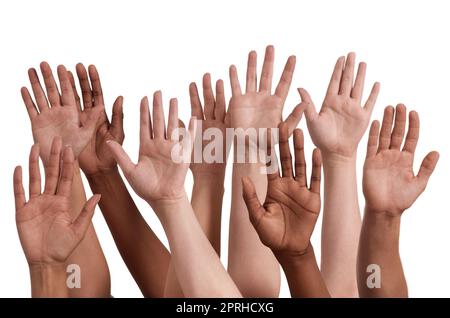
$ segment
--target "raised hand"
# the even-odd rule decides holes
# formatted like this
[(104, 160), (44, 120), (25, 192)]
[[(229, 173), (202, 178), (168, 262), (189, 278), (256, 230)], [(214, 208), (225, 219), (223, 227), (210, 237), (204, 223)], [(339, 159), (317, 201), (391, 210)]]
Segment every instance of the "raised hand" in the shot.
[[(204, 133), (209, 129), (218, 129), (224, 137), (226, 136), (226, 126), (225, 122), (226, 106), (223, 81), (219, 79), (216, 83), (216, 97), (214, 94), (211, 84), (211, 78), (209, 72), (203, 76), (203, 93), (204, 107), (202, 107), (196, 83), (191, 83), (189, 87), (189, 91), (191, 106), (191, 115), (195, 117), (201, 123), (202, 131), (197, 133), (197, 138), (201, 140), (203, 151), (212, 141), (203, 139)], [(199, 158), (202, 162), (195, 162), (195, 158), (193, 153), (193, 159), (190, 168), (195, 178), (202, 176), (215, 176), (224, 177), (226, 165), (227, 154), (225, 137), (221, 140), (223, 146), (222, 149), (222, 162), (214, 162), (210, 163), (206, 162), (204, 157)], [(215, 140), (216, 144), (219, 141)]]
[(21, 90), (22, 96), (28, 112), (31, 122), (34, 141), (40, 145), (40, 154), (45, 166), (47, 166), (50, 156), (50, 152), (52, 141), (56, 136), (61, 136), (63, 144), (71, 146), (76, 159), (86, 146), (91, 138), (95, 130), (96, 124), (100, 111), (95, 111), (90, 114), (87, 119), (82, 122), (73, 91), (66, 68), (61, 65), (57, 68), (61, 92), (59, 91), (50, 67), (46, 62), (42, 62), (40, 66), (46, 88), (47, 94), (43, 91), (36, 70), (32, 68), (28, 71), (30, 81), (36, 102), (34, 102), (28, 89), (24, 87)]
[[(306, 251), (309, 245), (310, 238), (320, 211), (321, 204), (320, 197), (321, 157), (319, 149), (314, 149), (312, 160), (313, 165), (310, 186), (307, 186), (306, 165), (304, 155), (304, 142), (302, 130), (298, 129), (294, 130), (295, 174), (292, 170), (292, 162), (288, 140), (289, 133), (287, 124), (283, 122), (280, 126), (280, 141), (279, 145), (282, 171), (282, 177), (277, 169), (274, 173), (268, 174), (268, 184), (267, 193), (264, 205), (261, 205), (257, 196), (253, 182), (247, 177), (243, 178), (243, 185), (244, 199), (248, 209), (251, 222), (255, 228), (262, 242), (267, 246), (272, 249), (276, 256), (278, 252), (301, 255)], [(268, 152), (271, 152), (271, 146), (269, 142)]]
[(52, 265), (64, 263), (83, 238), (90, 224), (96, 205), (100, 199), (100, 195), (95, 195), (86, 202), (82, 211), (74, 220), (71, 216), (69, 200), (74, 170), (74, 156), (71, 147), (66, 147), (62, 154), (62, 165), (60, 161), (62, 144), (61, 138), (56, 137), (52, 144), (46, 173), (44, 193), (41, 193), (41, 181), (39, 167), (39, 159), (40, 147), (36, 144), (31, 149), (29, 163), (30, 180), (29, 189), (30, 200), (26, 201), (22, 181), (22, 167), (17, 167), (14, 172), (14, 188), (16, 211), (16, 221), (20, 240), (29, 265)]
[(305, 115), (309, 132), (314, 143), (321, 151), (324, 157), (330, 154), (346, 157), (350, 157), (354, 156), (359, 142), (367, 128), (379, 91), (379, 83), (375, 83), (367, 100), (363, 108), (361, 106), (366, 70), (366, 64), (362, 62), (359, 65), (355, 81), (354, 76), (355, 53), (349, 53), (346, 60), (343, 56), (337, 60), (320, 113), (316, 112), (314, 105), (307, 91), (303, 89), (298, 89), (303, 103), (305, 103)]
[(70, 71), (68, 75), (70, 80), (82, 123), (87, 123), (92, 114), (99, 113), (99, 117), (95, 126), (95, 131), (92, 137), (78, 158), (80, 167), (86, 175), (93, 175), (110, 171), (115, 168), (117, 164), (113, 157), (109, 148), (105, 142), (112, 140), (122, 144), (124, 139), (123, 120), (123, 99), (121, 96), (117, 97), (113, 105), (111, 123), (105, 111), (103, 95), (100, 78), (95, 65), (90, 65), (87, 72), (83, 64), (79, 63), (76, 67), (76, 70), (82, 94), (82, 105), (76, 87), (74, 77)]
[(373, 121), (369, 135), (366, 160), (364, 165), (363, 184), (363, 190), (366, 200), (366, 209), (395, 216), (401, 215), (403, 211), (410, 207), (425, 189), (428, 181), (439, 159), (439, 152), (432, 151), (424, 158), (417, 175), (415, 175), (413, 169), (414, 155), (419, 136), (419, 117), (416, 111), (409, 112), (409, 124), (408, 129), (402, 150), (401, 149), (405, 133), (406, 119), (406, 107), (400, 103), (395, 109), (395, 123), (393, 129), (394, 115), (394, 107), (386, 106), (380, 133), (380, 125), (378, 121)]
[[(296, 60), (295, 56), (290, 56), (287, 61), (280, 80), (275, 90), (275, 94), (272, 94), (272, 84), (274, 57), (274, 47), (269, 45), (266, 49), (259, 86), (257, 90), (257, 55), (255, 51), (249, 53), (248, 60), (246, 82), (246, 92), (242, 93), (238, 78), (236, 67), (233, 64), (230, 68), (230, 78), (232, 93), (232, 97), (230, 101), (229, 110), (227, 114), (227, 123), (234, 128), (276, 128), (282, 121), (282, 113), (292, 80)], [(302, 110), (299, 104), (292, 112), (285, 121), (288, 125), (288, 130), (291, 135), (301, 118)]]
[[(170, 138), (178, 127), (178, 107), (176, 99), (171, 99), (170, 102), (167, 131), (166, 132), (161, 91), (156, 91), (153, 97), (153, 122), (150, 117), (148, 100), (146, 97), (142, 99), (140, 110), (140, 138), (139, 159), (137, 164), (134, 164), (120, 145), (114, 141), (108, 141), (114, 157), (121, 168), (130, 184), (138, 195), (144, 199), (151, 205), (160, 200), (175, 200), (185, 195), (184, 183), (189, 165), (189, 160), (192, 148), (192, 137), (195, 131), (195, 118), (191, 118), (189, 125), (189, 134), (191, 137), (180, 141), (179, 139), (173, 140)], [(177, 163), (173, 158), (173, 154), (187, 153), (189, 154), (188, 159)]]

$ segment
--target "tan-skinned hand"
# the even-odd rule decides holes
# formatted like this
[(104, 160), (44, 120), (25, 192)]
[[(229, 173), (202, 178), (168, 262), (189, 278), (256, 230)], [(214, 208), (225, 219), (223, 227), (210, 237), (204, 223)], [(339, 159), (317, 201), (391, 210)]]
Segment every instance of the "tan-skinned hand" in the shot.
[(17, 167), (14, 172), (14, 189), (16, 209), (16, 222), (20, 240), (29, 265), (51, 265), (64, 263), (83, 238), (90, 224), (96, 205), (100, 199), (100, 195), (95, 195), (86, 202), (81, 212), (74, 220), (71, 216), (69, 201), (74, 171), (74, 155), (71, 147), (66, 147), (61, 154), (62, 143), (61, 138), (56, 137), (52, 144), (45, 180), (45, 191), (41, 194), (41, 180), (39, 168), (39, 157), (40, 147), (36, 144), (31, 149), (29, 161), (30, 182), (29, 187), (29, 201), (25, 200), (25, 193), (22, 182), (22, 167)]
[[(366, 210), (374, 212), (385, 213), (391, 216), (400, 216), (406, 209), (410, 207), (425, 189), (428, 181), (439, 159), (439, 153), (435, 151), (430, 152), (423, 160), (417, 176), (413, 172), (414, 155), (418, 141), (420, 125), (418, 113), (414, 111), (409, 112), (409, 120), (408, 131), (405, 138), (405, 131), (407, 110), (403, 104), (399, 104), (394, 112), (393, 106), (386, 106), (380, 133), (380, 125), (378, 121), (374, 121), (371, 126), (369, 135), (366, 160), (364, 165), (363, 184), (363, 190), (366, 200)], [(395, 111), (395, 123), (393, 129), (394, 115)], [(401, 150), (403, 140), (404, 144)]]

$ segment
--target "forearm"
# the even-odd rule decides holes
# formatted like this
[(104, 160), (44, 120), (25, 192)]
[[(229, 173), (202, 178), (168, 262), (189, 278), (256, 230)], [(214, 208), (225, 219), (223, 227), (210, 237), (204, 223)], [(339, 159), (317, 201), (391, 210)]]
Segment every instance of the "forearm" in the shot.
[(279, 264), (272, 252), (268, 247), (264, 246), (249, 219), (249, 215), (242, 194), (242, 177), (249, 176), (255, 185), (257, 194), (261, 202), (264, 201), (267, 189), (267, 177), (265, 173), (265, 166), (262, 164), (242, 164), (238, 163), (233, 165), (232, 188), (232, 197), (230, 217), (230, 224), (228, 270), (231, 276), (242, 293), (244, 297), (278, 297), (280, 288), (280, 269)]
[(286, 275), (292, 298), (321, 298), (330, 297), (330, 296), (317, 264), (313, 248), (311, 244), (310, 244), (307, 250), (302, 254), (293, 254), (284, 252), (275, 254), (281, 265)]
[[(391, 216), (383, 212), (377, 212), (371, 211), (366, 208), (361, 233), (359, 246), (357, 272), (359, 293), (361, 297), (408, 297), (407, 285), (402, 266), (399, 250), (400, 220), (400, 216)], [(377, 280), (382, 284), (377, 285)]]
[(128, 191), (118, 170), (114, 169), (109, 172), (87, 177), (93, 193), (98, 193), (102, 195), (99, 205), (114, 239), (117, 247), (124, 261), (145, 297), (163, 297), (167, 273), (170, 260), (170, 254), (154, 233), (150, 228), (142, 216)]
[(324, 207), (322, 229), (321, 258), (321, 271), (325, 282), (330, 292), (333, 297), (357, 297), (356, 266), (358, 244), (361, 225), (361, 219), (358, 198), (356, 170), (356, 155), (352, 158), (347, 158), (323, 154), (324, 180)]
[(223, 184), (224, 180), (224, 174), (215, 176), (209, 175), (194, 175), (194, 182), (191, 201), (191, 204), (198, 221), (205, 234), (211, 243), (216, 252), (220, 257), (220, 248), (221, 226), (222, 204), (224, 192), (224, 188)]
[[(212, 245), (212, 246), (220, 258), (220, 248), (222, 204), (224, 189), (223, 185), (224, 173), (219, 175), (205, 174), (194, 174), (194, 182), (191, 201), (191, 204), (201, 228)], [(182, 297), (184, 296), (177, 280), (175, 271), (172, 264), (170, 264), (166, 282), (165, 293), (165, 297)]]
[(39, 265), (30, 265), (31, 294), (33, 298), (64, 298), (69, 297), (69, 293), (66, 282), (66, 272), (64, 264), (48, 265), (41, 264)]
[[(70, 289), (70, 297), (110, 297), (110, 278), (109, 269), (107, 263), (96, 234), (93, 225), (91, 224), (84, 238), (67, 260), (67, 264), (77, 264), (81, 269), (81, 288), (76, 288)], [(71, 202), (70, 201), (73, 218), (79, 214), (86, 200), (86, 196), (80, 172), (77, 164), (76, 166), (72, 187)]]
[(187, 297), (241, 297), (238, 289), (222, 265), (219, 258), (201, 228), (196, 218), (185, 193), (183, 197), (173, 201), (161, 201), (157, 202), (152, 205), (159, 217), (164, 228), (169, 241), (172, 256), (171, 260), (177, 277), (184, 295)]

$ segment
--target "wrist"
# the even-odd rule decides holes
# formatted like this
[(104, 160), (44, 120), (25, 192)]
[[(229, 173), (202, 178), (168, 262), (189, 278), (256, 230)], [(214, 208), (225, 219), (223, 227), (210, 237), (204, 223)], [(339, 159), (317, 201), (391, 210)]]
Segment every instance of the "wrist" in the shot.
[(187, 205), (191, 205), (190, 204), (189, 200), (185, 191), (184, 191), (178, 195), (174, 196), (170, 198), (164, 198), (156, 200), (147, 200), (147, 202), (152, 208), (155, 212), (160, 220), (166, 219), (167, 216), (176, 215)]
[(117, 175), (120, 174), (118, 169), (117, 166), (115, 166), (109, 169), (99, 170), (97, 172), (93, 173), (85, 173), (85, 175), (88, 180), (97, 181), (101, 181)]
[(356, 167), (356, 152), (355, 152), (351, 154), (344, 155), (335, 153), (328, 153), (324, 151), (322, 153), (321, 151), (324, 168), (329, 167)]
[(305, 264), (313, 260), (315, 260), (315, 256), (313, 248), (310, 242), (305, 250), (293, 251), (273, 251), (275, 256), (280, 264), (285, 270), (288, 269), (288, 270), (296, 268)]
[(371, 207), (368, 205), (366, 205), (365, 210), (365, 217), (369, 218), (372, 220), (376, 221), (377, 223), (394, 224), (399, 223), (402, 215), (403, 211), (395, 211), (387, 209), (379, 209)]
[(53, 263), (51, 264), (40, 263), (36, 264), (30, 264), (29, 267), (31, 281), (32, 293), (32, 297), (68, 297), (68, 291), (66, 283), (66, 267), (64, 263)]

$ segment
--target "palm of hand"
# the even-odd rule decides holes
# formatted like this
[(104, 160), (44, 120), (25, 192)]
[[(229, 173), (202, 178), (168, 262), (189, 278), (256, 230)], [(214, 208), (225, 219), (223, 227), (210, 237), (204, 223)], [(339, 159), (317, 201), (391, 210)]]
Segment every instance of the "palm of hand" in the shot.
[[(80, 167), (88, 174), (94, 174), (100, 171), (105, 171), (113, 168), (116, 166), (116, 162), (106, 142), (110, 140), (115, 140), (121, 144), (123, 140), (120, 140), (111, 134), (108, 121), (105, 111), (102, 111), (97, 122), (94, 135), (90, 140), (85, 148), (79, 156)], [(90, 114), (89, 112), (93, 111), (94, 107), (90, 109), (86, 108), (81, 115), (81, 120), (82, 122), (86, 121)]]
[(320, 194), (309, 191), (306, 186), (303, 186), (294, 179), (280, 178), (269, 182), (268, 190), (266, 200), (264, 206), (266, 212), (260, 219), (255, 227), (263, 243), (275, 251), (288, 250), (302, 253), (308, 247), (311, 235), (320, 211)]
[(314, 144), (324, 152), (339, 154), (346, 156), (350, 156), (355, 152), (356, 148), (366, 129), (369, 121), (369, 117), (366, 111), (358, 105), (354, 105), (356, 101), (350, 100), (342, 100), (340, 95), (332, 100), (326, 100), (318, 117), (308, 125), (309, 130)]
[(59, 136), (63, 139), (63, 144), (69, 144), (72, 146), (75, 156), (81, 153), (87, 142), (80, 131), (79, 118), (76, 108), (71, 106), (66, 107), (54, 107), (50, 110), (42, 113), (34, 118), (32, 121), (32, 127), (33, 137), (36, 143), (39, 143), (44, 163), (48, 162), (52, 141), (55, 137)]
[(164, 200), (177, 199), (184, 191), (184, 183), (189, 165), (189, 163), (177, 163), (172, 160), (171, 155), (172, 150), (175, 146), (176, 142), (160, 139), (154, 139), (141, 146), (139, 157), (139, 162), (131, 173), (130, 178), (133, 187), (137, 194), (150, 202), (160, 200)]
[(410, 207), (424, 189), (416, 180), (412, 169), (413, 159), (413, 155), (409, 152), (394, 150), (383, 150), (374, 157), (366, 159), (364, 168), (363, 189), (367, 206), (376, 211), (384, 212), (387, 211), (396, 215), (400, 215), (403, 211)]
[(229, 112), (230, 120), (230, 126), (234, 128), (240, 128), (244, 129), (253, 128), (277, 128), (282, 119), (283, 102), (281, 98), (275, 95), (271, 95), (266, 92), (254, 92), (243, 95), (233, 96), (230, 101), (230, 108)]
[(78, 244), (79, 240), (76, 235), (70, 227), (72, 220), (69, 214), (69, 202), (67, 198), (62, 196), (41, 194), (40, 196), (33, 198), (23, 207), (17, 211), (16, 220), (20, 238), (29, 263), (33, 263), (37, 264), (44, 263), (60, 263), (65, 261)]

